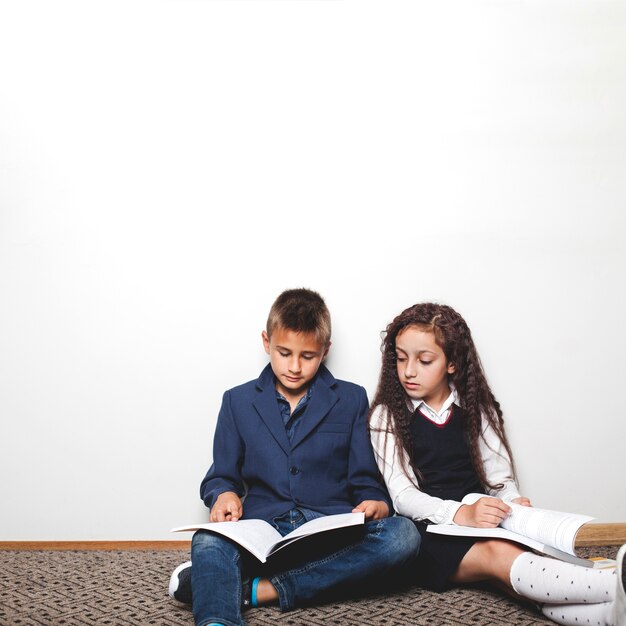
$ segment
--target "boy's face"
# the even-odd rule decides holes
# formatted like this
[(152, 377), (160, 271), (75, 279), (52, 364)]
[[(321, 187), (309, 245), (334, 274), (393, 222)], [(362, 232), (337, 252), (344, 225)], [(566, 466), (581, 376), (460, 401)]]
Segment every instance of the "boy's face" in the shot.
[(272, 332), (271, 339), (264, 330), (262, 336), (265, 350), (270, 357), (271, 366), (276, 378), (276, 389), (289, 400), (297, 399), (304, 395), (328, 352), (330, 345), (326, 346), (319, 342), (314, 333), (301, 333), (279, 327)]

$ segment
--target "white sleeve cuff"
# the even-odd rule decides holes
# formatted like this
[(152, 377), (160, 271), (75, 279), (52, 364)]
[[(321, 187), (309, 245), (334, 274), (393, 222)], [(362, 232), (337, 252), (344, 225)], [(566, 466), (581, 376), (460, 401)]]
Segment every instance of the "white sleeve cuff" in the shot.
[(449, 500), (444, 500), (441, 507), (436, 513), (432, 521), (437, 524), (455, 524), (454, 519), (457, 512), (462, 505), (460, 502)]

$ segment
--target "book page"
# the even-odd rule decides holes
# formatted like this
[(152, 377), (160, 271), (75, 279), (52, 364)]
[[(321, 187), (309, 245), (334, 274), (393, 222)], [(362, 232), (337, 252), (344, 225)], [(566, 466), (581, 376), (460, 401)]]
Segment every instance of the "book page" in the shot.
[[(532, 507), (528, 507), (508, 502), (512, 512), (499, 526), (505, 529), (517, 533), (564, 552), (575, 555), (574, 543), (576, 535), (581, 526), (595, 518), (589, 516), (562, 512)], [(472, 493), (465, 496), (462, 501), (465, 504), (471, 505), (481, 498), (490, 496)]]
[(234, 522), (210, 522), (173, 528), (171, 532), (193, 531), (202, 529), (220, 534), (234, 541), (247, 550), (263, 563), (271, 554), (297, 540), (314, 534), (339, 528), (357, 525), (364, 523), (364, 513), (348, 513), (320, 517), (305, 523), (284, 537), (272, 526), (263, 520), (253, 519)]
[(448, 524), (431, 524), (427, 527), (427, 531), (436, 534), (456, 536), (505, 539), (518, 542), (540, 551), (545, 547), (541, 542), (525, 537), (511, 531), (506, 530), (500, 527), (492, 528), (481, 528)]
[(594, 518), (587, 516), (518, 505), (513, 503), (509, 503), (512, 513), (499, 525), (503, 528), (518, 533), (573, 555), (575, 554), (574, 541), (577, 533), (581, 526)]
[(497, 538), (509, 540), (529, 547), (537, 552), (543, 553), (564, 561), (586, 567), (594, 567), (595, 565), (593, 561), (581, 558), (576, 556), (570, 552), (563, 551), (552, 547), (539, 541), (501, 527), (491, 528), (479, 528), (449, 524), (445, 525), (432, 524), (427, 527), (427, 531), (432, 533), (446, 535), (471, 537), (486, 538)]
[(338, 514), (320, 517), (307, 522), (293, 531), (286, 535), (276, 542), (275, 547), (270, 553), (273, 553), (291, 543), (301, 538), (318, 533), (345, 527), (364, 524), (364, 514), (362, 513), (354, 513)]
[(231, 539), (253, 554), (258, 559), (264, 562), (275, 543), (283, 539), (278, 531), (265, 521), (256, 519), (234, 521), (212, 522), (174, 528), (171, 532), (192, 531), (201, 529), (215, 532)]

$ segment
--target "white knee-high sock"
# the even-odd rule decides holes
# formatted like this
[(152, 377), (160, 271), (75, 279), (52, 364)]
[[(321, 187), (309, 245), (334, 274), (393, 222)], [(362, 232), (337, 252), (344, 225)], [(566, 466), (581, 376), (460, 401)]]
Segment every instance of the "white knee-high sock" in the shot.
[(615, 626), (614, 615), (614, 602), (605, 602), (603, 603), (577, 604), (546, 604), (542, 606), (541, 611), (548, 618), (560, 624), (571, 626)]
[(616, 579), (614, 569), (606, 570), (587, 568), (540, 556), (530, 552), (525, 552), (515, 559), (510, 570), (510, 580), (513, 588), (519, 595), (540, 603), (586, 604), (610, 602), (615, 599)]

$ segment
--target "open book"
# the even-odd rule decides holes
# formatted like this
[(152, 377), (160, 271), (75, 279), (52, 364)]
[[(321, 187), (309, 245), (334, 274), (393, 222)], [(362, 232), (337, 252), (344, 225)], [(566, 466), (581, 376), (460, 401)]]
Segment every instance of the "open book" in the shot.
[[(572, 563), (589, 567), (596, 565), (594, 561), (575, 556), (574, 541), (580, 527), (593, 519), (592, 517), (518, 505), (513, 503), (507, 503), (513, 511), (497, 528), (477, 528), (450, 524), (440, 525), (432, 524), (428, 526), (428, 532), (447, 535), (478, 537), (495, 537), (510, 540), (525, 545), (538, 552)], [(472, 504), (485, 494), (469, 494), (462, 499), (463, 504)]]
[(294, 542), (318, 533), (346, 527), (359, 525), (364, 523), (364, 512), (331, 515), (320, 517), (307, 522), (285, 536), (281, 536), (279, 532), (266, 521), (257, 519), (240, 520), (235, 522), (228, 521), (203, 523), (173, 528), (171, 532), (206, 530), (220, 534), (232, 540), (247, 550), (262, 562), (266, 562), (269, 557), (277, 551)]

